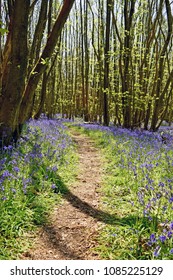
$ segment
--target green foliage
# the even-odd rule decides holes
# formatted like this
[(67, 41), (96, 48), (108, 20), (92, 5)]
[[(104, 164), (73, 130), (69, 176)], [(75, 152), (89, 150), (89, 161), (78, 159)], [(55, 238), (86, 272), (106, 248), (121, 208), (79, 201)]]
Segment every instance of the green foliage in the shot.
[(7, 29), (3, 27), (4, 25), (2, 21), (0, 19), (0, 33), (2, 36), (6, 34), (7, 32), (8, 34), (8, 29)]
[(5, 28), (0, 28), (0, 31), (1, 35), (4, 35), (9, 31)]
[(17, 148), (5, 147), (1, 155), (0, 160), (1, 165), (0, 172), (0, 201), (1, 199), (0, 208), (0, 259), (13, 259), (20, 258), (20, 254), (29, 246), (31, 245), (28, 237), (36, 231), (38, 227), (43, 225), (48, 222), (49, 215), (50, 215), (54, 206), (59, 204), (63, 193), (68, 190), (64, 184), (74, 179), (76, 158), (74, 147), (70, 138), (62, 125), (54, 121), (46, 121), (42, 120), (37, 122), (33, 121), (28, 124)]
[(91, 125), (91, 130), (80, 128), (80, 130), (86, 133), (96, 141), (98, 146), (102, 149), (106, 162), (104, 168), (104, 182), (102, 190), (103, 194), (102, 201), (100, 206), (105, 215), (105, 226), (101, 228), (98, 240), (99, 245), (97, 249), (102, 259), (173, 259), (172, 251), (173, 245), (172, 234), (173, 236), (172, 209), (172, 175), (173, 169), (171, 163), (171, 159), (173, 155), (172, 148), (162, 143), (157, 135), (145, 135), (139, 136), (129, 132), (117, 129), (115, 136), (110, 132), (106, 132), (98, 130), (93, 130)]

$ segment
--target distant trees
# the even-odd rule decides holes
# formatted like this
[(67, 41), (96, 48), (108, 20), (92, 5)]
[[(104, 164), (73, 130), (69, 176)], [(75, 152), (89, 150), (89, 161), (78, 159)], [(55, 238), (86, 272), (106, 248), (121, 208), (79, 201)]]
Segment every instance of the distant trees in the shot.
[(109, 115), (108, 102), (109, 84), (109, 72), (110, 56), (109, 51), (110, 53), (110, 40), (111, 16), (111, 12), (112, 0), (107, 0), (106, 7), (106, 24), (105, 37), (104, 56), (104, 92), (103, 101), (104, 99), (103, 106), (103, 119), (104, 125), (109, 125)]
[[(163, 119), (170, 119), (172, 115), (172, 62), (173, 58), (172, 43), (172, 13), (173, 3), (168, 0), (153, 1), (151, 0), (126, 0), (120, 1), (106, 0), (108, 1), (98, 0), (97, 2), (87, 1), (80, 1), (76, 3), (76, 8), (70, 17), (69, 22), (71, 29), (75, 31), (76, 36), (70, 37), (73, 54), (75, 53), (75, 73), (74, 78), (76, 99), (73, 99), (73, 112), (77, 113), (76, 108), (79, 108), (79, 100), (83, 100), (81, 107), (87, 107), (87, 115), (90, 121), (97, 120), (107, 125), (110, 120), (116, 124), (121, 125), (127, 128), (140, 127), (147, 129), (157, 130)], [(66, 64), (66, 70), (70, 62), (70, 52)], [(88, 3), (87, 14), (86, 13), (86, 2)]]
[[(38, 118), (43, 111), (50, 117), (57, 113), (70, 118), (77, 116), (83, 117), (85, 121), (98, 121), (106, 125), (112, 122), (116, 125), (120, 125), (127, 128), (142, 127), (156, 131), (164, 119), (172, 121), (173, 115), (172, 111), (173, 99), (173, 52), (172, 48), (173, 40), (172, 24), (173, 18), (173, 2), (169, 0), (125, 0), (121, 1), (107, 0), (90, 1), (86, 0), (69, 0), (59, 1), (51, 0), (47, 1), (43, 0), (8, 1), (0, 0), (1, 11), (0, 16), (0, 82), (1, 86), (0, 93), (0, 142), (7, 143), (20, 134), (20, 129), (24, 122), (31, 117)], [(72, 12), (69, 16), (73, 3), (75, 3)]]

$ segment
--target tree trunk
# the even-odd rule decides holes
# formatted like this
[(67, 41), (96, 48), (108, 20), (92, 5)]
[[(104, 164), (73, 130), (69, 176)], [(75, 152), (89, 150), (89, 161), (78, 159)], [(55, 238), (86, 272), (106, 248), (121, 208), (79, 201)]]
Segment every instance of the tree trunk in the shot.
[(2, 89), (0, 99), (0, 140), (2, 145), (11, 142), (13, 137), (13, 133), (16, 129), (18, 125), (18, 121), (20, 105), (22, 98), (22, 94), (24, 90), (27, 65), (27, 56), (28, 58), (27, 43), (28, 17), (29, 13), (30, 1), (26, 0), (24, 1), (16, 0), (14, 3), (14, 8), (12, 13), (7, 42), (4, 55), (4, 59), (2, 69)]
[(28, 82), (23, 96), (22, 103), (20, 109), (20, 115), (19, 119), (20, 123), (24, 123), (30, 116), (30, 114), (32, 110), (32, 101), (34, 94), (36, 88), (41, 77), (47, 66), (46, 63), (48, 62), (45, 60), (49, 60), (53, 52), (59, 37), (61, 33), (61, 31), (68, 17), (70, 11), (75, 0), (65, 0), (62, 8), (58, 17), (48, 38), (47, 43), (39, 60), (36, 65), (32, 71)]
[(66, 21), (73, 4), (75, 0), (65, 0), (61, 10), (53, 27), (41, 56), (30, 74), (28, 82), (26, 86), (25, 85), (26, 72), (28, 59), (27, 52), (27, 41), (28, 21), (30, 5), (30, 0), (25, 0), (23, 1), (17, 0), (14, 3), (13, 15), (10, 23), (10, 27), (8, 37), (8, 49), (5, 60), (6, 60), (5, 67), (3, 68), (2, 83), (2, 92), (0, 96), (0, 138), (2, 145), (10, 143), (14, 134), (23, 123), (28, 120), (31, 114), (34, 94), (39, 81), (47, 66), (47, 62), (50, 58), (53, 52), (62, 29)]
[(125, 0), (124, 7), (124, 22), (125, 28), (124, 47), (124, 68), (122, 80), (122, 91), (123, 97), (122, 95), (123, 114), (124, 122), (123, 126), (127, 128), (131, 127), (132, 116), (131, 111), (131, 98), (132, 100), (130, 85), (129, 66), (132, 46), (131, 45), (131, 34), (132, 22), (135, 9), (135, 0)]
[(109, 118), (108, 105), (108, 101), (109, 83), (109, 59), (110, 41), (110, 30), (111, 12), (111, 8), (112, 0), (107, 0), (107, 6), (106, 23), (106, 37), (104, 55), (104, 88), (103, 105), (103, 113), (104, 125), (108, 126), (109, 124)]
[(32, 68), (33, 64), (34, 63), (39, 59), (41, 43), (44, 34), (47, 18), (47, 13), (48, 1), (46, 0), (42, 0), (40, 13), (39, 16), (38, 22), (35, 29), (34, 37), (31, 48), (30, 55), (30, 69)]
[(163, 101), (164, 97), (164, 94), (167, 92), (162, 91), (162, 85), (164, 70), (165, 55), (168, 50), (167, 50), (169, 47), (169, 43), (171, 39), (172, 33), (172, 28), (173, 20), (170, 3), (169, 4), (169, 0), (165, 0), (166, 11), (167, 15), (167, 19), (168, 29), (167, 36), (162, 49), (160, 55), (159, 67), (157, 84), (156, 91), (156, 98), (155, 102), (154, 107), (151, 124), (151, 130), (153, 131), (157, 130), (157, 125), (159, 117), (160, 109), (160, 107)]

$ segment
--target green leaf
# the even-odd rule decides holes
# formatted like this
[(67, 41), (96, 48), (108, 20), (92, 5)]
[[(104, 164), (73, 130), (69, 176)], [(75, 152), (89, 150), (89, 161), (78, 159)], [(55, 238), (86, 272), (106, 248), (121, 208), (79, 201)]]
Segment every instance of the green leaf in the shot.
[(0, 32), (2, 36), (3, 35), (6, 33), (8, 33), (8, 29), (4, 28), (0, 28)]

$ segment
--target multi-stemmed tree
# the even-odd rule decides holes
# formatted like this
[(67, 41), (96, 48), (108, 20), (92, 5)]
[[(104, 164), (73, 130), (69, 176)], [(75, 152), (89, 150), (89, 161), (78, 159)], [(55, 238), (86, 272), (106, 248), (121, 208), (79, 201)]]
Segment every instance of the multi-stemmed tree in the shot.
[(18, 0), (12, 1), (7, 1), (8, 7), (8, 15), (9, 19), (8, 30), (4, 47), (2, 51), (1, 72), (1, 76), (0, 109), (0, 137), (1, 145), (10, 143), (13, 138), (17, 138), (20, 133), (21, 126), (31, 117), (33, 102), (35, 91), (40, 80), (47, 67), (47, 64), (51, 57), (56, 46), (56, 45), (73, 4), (75, 0), (64, 0), (62, 7), (46, 40), (46, 44), (41, 52), (41, 43), (46, 25), (47, 17), (47, 2), (51, 5), (51, 1), (46, 1), (42, 0), (39, 20), (36, 27), (33, 39), (33, 41), (30, 54), (28, 51), (29, 21), (31, 11), (34, 5), (36, 5), (38, 1), (23, 0), (23, 1)]

